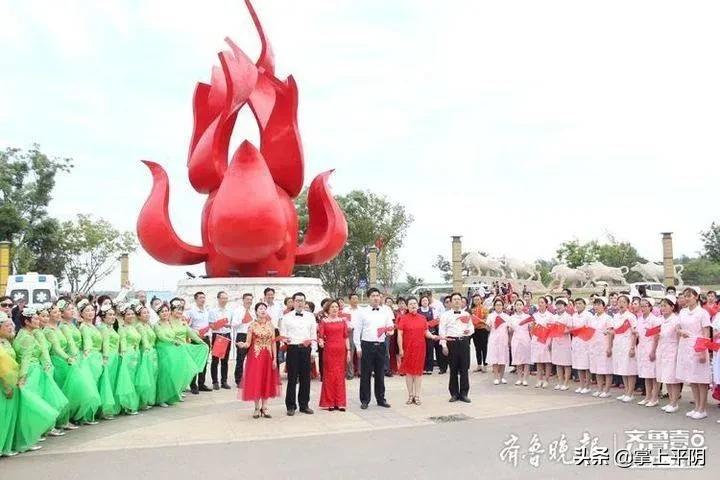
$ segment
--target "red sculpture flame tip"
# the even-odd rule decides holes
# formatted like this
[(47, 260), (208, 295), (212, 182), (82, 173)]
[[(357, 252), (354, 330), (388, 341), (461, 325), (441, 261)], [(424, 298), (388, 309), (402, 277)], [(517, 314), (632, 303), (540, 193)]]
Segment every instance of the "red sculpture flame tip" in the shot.
[[(208, 276), (290, 276), (295, 264), (317, 264), (329, 261), (341, 251), (347, 239), (347, 224), (342, 211), (330, 192), (327, 180), (331, 170), (318, 175), (311, 184), (308, 196), (310, 223), (302, 245), (297, 247), (297, 214), (292, 200), (302, 191), (304, 164), (301, 139), (297, 123), (298, 89), (291, 75), (284, 81), (276, 78), (274, 54), (250, 0), (245, 1), (261, 41), (261, 54), (254, 64), (231, 39), (225, 38), (230, 50), (219, 53), (220, 66), (213, 67), (209, 84), (197, 83), (193, 100), (194, 124), (188, 155), (188, 175), (194, 190), (208, 195), (202, 217), (203, 248), (184, 243), (174, 232), (168, 216), (169, 186), (167, 175), (160, 165), (145, 160), (153, 176), (153, 188), (139, 215), (137, 229), (141, 244), (149, 254), (159, 261), (174, 265), (186, 265), (205, 262)], [(253, 110), (260, 132), (260, 151), (246, 140), (240, 145), (228, 167), (229, 144), (238, 112), (246, 104)]]

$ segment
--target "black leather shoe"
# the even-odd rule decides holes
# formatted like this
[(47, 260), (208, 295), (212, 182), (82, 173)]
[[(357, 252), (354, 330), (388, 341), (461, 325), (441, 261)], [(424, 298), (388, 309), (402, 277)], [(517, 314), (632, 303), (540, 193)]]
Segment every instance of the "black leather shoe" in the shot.
[(465, 403), (471, 403), (471, 400), (467, 397), (460, 397), (458, 400)]
[(219, 384), (217, 383), (213, 383), (213, 390), (219, 390), (220, 388)]
[(306, 408), (302, 408), (298, 410), (302, 413), (311, 415), (314, 414), (314, 411), (308, 407), (304, 407)]
[(191, 389), (191, 393), (194, 395), (198, 395), (199, 393), (199, 392), (198, 388), (195, 387)]
[(378, 406), (386, 408), (390, 408), (391, 406), (387, 401), (383, 401), (378, 403)]
[(391, 372), (386, 372), (385, 374), (386, 378), (387, 376), (388, 378), (393, 377), (393, 373)]
[(449, 400), (450, 403), (456, 402), (458, 399), (457, 397), (453, 396), (451, 396), (451, 398)]
[(292, 410), (287, 410), (287, 416), (293, 416), (295, 415), (295, 411), (294, 409)]
[(204, 385), (200, 385), (198, 389), (201, 392), (210, 392), (213, 390), (207, 387), (207, 386), (203, 384)]
[(366, 409), (368, 408), (368, 404), (366, 403), (362, 403), (361, 405), (361, 409), (365, 410)]
[(221, 386), (222, 389), (231, 389), (231, 388), (227, 383), (223, 383)]
[(440, 369), (439, 374), (446, 374), (446, 370), (441, 370)]

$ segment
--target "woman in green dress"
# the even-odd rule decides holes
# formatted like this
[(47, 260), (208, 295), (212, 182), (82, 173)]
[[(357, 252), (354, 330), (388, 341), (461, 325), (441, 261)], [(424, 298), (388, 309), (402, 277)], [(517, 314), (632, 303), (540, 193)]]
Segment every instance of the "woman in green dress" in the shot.
[(184, 301), (176, 297), (170, 302), (171, 316), (170, 322), (172, 326), (174, 334), (177, 340), (182, 343), (185, 348), (192, 359), (194, 368), (193, 377), (203, 371), (206, 366), (209, 352), (209, 348), (198, 334), (194, 330), (190, 328), (187, 321), (183, 315), (184, 309)]
[(59, 412), (55, 427), (48, 434), (51, 436), (61, 436), (65, 435), (63, 429), (70, 424), (70, 415), (69, 402), (62, 389), (56, 382), (54, 375), (54, 366), (51, 360), (50, 353), (50, 344), (44, 333), (44, 328), (48, 325), (49, 317), (49, 309), (51, 305), (44, 305), (34, 306), (30, 307), (36, 309), (36, 314), (39, 319), (39, 327), (31, 332), (41, 348), (41, 362), (44, 368), (39, 380), (39, 389), (41, 396)]
[(136, 318), (135, 313), (131, 305), (125, 304), (117, 307), (122, 321), (117, 332), (119, 341), (119, 353), (116, 382), (114, 382), (116, 398), (124, 414), (136, 415), (139, 407), (139, 398), (136, 390), (135, 381), (138, 369), (139, 355), (139, 346), (141, 337), (135, 326)]
[(170, 322), (170, 308), (164, 303), (158, 310), (159, 321), (154, 328), (157, 340), (156, 345), (158, 359), (157, 404), (163, 407), (182, 401), (182, 392), (188, 386), (196, 371), (193, 361), (188, 352), (184, 347), (185, 343), (177, 338)]
[(4, 312), (0, 312), (0, 456), (13, 456), (18, 454), (13, 448), (17, 419), (19, 394), (17, 392), (17, 387), (19, 376), (19, 366), (15, 360), (15, 354), (11, 342), (14, 337), (14, 324)]
[[(103, 375), (106, 365), (103, 356), (103, 337), (99, 329), (94, 325), (95, 317), (95, 309), (87, 300), (83, 299), (77, 304), (77, 308), (81, 323), (79, 329), (81, 335), (82, 361), (85, 367), (89, 370), (96, 385), (100, 398), (100, 407), (97, 412), (100, 417), (106, 419), (112, 419), (116, 408), (116, 403), (114, 397), (109, 375)], [(98, 423), (94, 420), (86, 423), (93, 424)]]
[(154, 330), (149, 324), (150, 314), (149, 309), (141, 304), (135, 306), (135, 312), (137, 317), (136, 328), (140, 335), (140, 345), (138, 369), (136, 376), (136, 390), (138, 394), (140, 407), (144, 410), (151, 408), (156, 402), (157, 392), (156, 388), (158, 372), (158, 359), (155, 347), (156, 341), (156, 336)]
[[(49, 309), (47, 324), (43, 329), (44, 335), (50, 346), (50, 356), (54, 369), (54, 379), (67, 398), (69, 403), (68, 407), (70, 421), (79, 424), (93, 420), (100, 405), (100, 399), (96, 383), (93, 379), (89, 369), (83, 367), (78, 360), (78, 350), (72, 339), (68, 340), (60, 329), (59, 324), (61, 317), (61, 312), (56, 304)], [(63, 427), (69, 431), (77, 428), (73, 423), (69, 423)]]
[(13, 347), (19, 367), (18, 391), (19, 400), (15, 437), (13, 441), (13, 450), (20, 452), (38, 449), (37, 442), (41, 441), (43, 434), (51, 430), (55, 424), (60, 412), (52, 406), (52, 402), (60, 402), (59, 398), (43, 398), (41, 390), (41, 377), (50, 367), (49, 363), (41, 365), (42, 349), (32, 332), (40, 327), (39, 318), (35, 309), (31, 307), (25, 307), (21, 315), (23, 326), (16, 336), (13, 342)]

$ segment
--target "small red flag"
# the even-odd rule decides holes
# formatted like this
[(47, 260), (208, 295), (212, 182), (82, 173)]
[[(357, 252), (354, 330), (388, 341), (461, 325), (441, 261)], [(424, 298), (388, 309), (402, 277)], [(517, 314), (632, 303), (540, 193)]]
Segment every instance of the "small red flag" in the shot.
[(433, 328), (438, 326), (439, 325), (439, 321), (437, 319), (433, 319), (435, 320), (428, 321), (428, 327)]
[(629, 330), (631, 326), (630, 322), (626, 319), (621, 326), (615, 329), (615, 334), (622, 334)]
[(546, 327), (539, 324), (536, 324), (532, 331), (532, 335), (536, 337), (540, 343), (545, 344), (547, 341), (549, 333), (549, 329)]
[(562, 337), (565, 333), (565, 325), (560, 323), (553, 323), (548, 325), (549, 335), (548, 333), (548, 338), (555, 338)]
[(221, 335), (217, 335), (213, 343), (212, 350), (212, 356), (216, 358), (224, 358), (227, 353), (229, 347), (231, 342), (228, 338)]
[(205, 337), (207, 334), (210, 328), (209, 326), (207, 327), (205, 327), (199, 330), (198, 333), (200, 337)]
[(586, 342), (590, 340), (593, 336), (595, 332), (595, 329), (586, 326), (582, 327), (569, 331), (572, 335), (577, 337)]
[(500, 315), (497, 315), (494, 324), (494, 328), (496, 329), (500, 327), (505, 322), (501, 317)]
[(660, 334), (661, 328), (660, 324), (659, 326), (652, 327), (647, 329), (645, 333), (646, 338), (647, 337), (651, 337)]
[(533, 322), (533, 318), (529, 316), (523, 320), (519, 323), (519, 326), (522, 326), (530, 323)]
[(717, 351), (720, 350), (720, 344), (713, 342), (710, 338), (702, 337), (697, 338), (693, 349), (697, 352), (701, 352), (707, 350)]

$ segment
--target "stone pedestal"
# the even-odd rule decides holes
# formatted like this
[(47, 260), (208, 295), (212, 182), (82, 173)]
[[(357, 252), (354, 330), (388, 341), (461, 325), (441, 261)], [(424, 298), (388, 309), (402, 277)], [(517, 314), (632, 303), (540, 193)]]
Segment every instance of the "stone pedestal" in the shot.
[(218, 292), (223, 291), (227, 293), (232, 307), (242, 304), (242, 294), (247, 293), (253, 294), (253, 304), (262, 300), (264, 288), (270, 287), (275, 289), (275, 300), (280, 302), (298, 292), (304, 293), (307, 300), (314, 302), (318, 310), (321, 300), (329, 296), (323, 287), (320, 279), (304, 277), (268, 277), (246, 278), (233, 277), (221, 278), (200, 278), (179, 280), (176, 295), (185, 299), (188, 305), (192, 305), (194, 293), (201, 291), (205, 293), (207, 298), (207, 303), (211, 308), (216, 305)]

